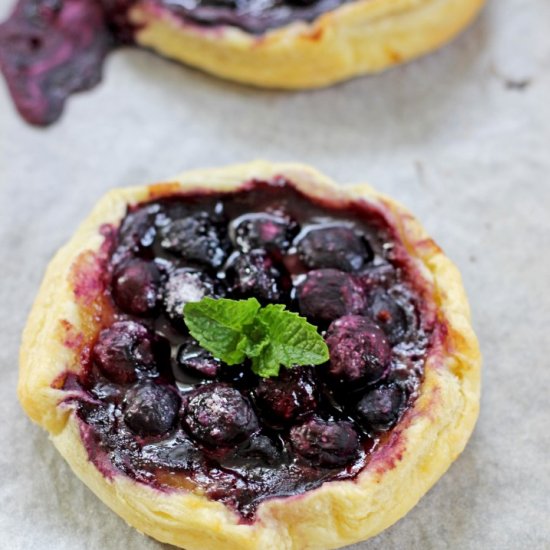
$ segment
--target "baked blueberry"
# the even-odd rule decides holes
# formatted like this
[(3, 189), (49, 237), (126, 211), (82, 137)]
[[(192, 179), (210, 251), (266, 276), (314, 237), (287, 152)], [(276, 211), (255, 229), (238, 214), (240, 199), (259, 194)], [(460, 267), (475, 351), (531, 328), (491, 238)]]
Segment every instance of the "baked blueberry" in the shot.
[(208, 213), (203, 212), (170, 221), (160, 229), (161, 237), (160, 245), (166, 250), (193, 263), (198, 263), (215, 268), (220, 266), (225, 260), (227, 246), (218, 229), (212, 222)]
[(347, 314), (362, 312), (366, 306), (366, 301), (363, 288), (350, 274), (334, 269), (310, 270), (305, 279), (297, 288), (297, 295), (301, 314), (315, 321), (331, 321)]
[(359, 382), (372, 383), (382, 378), (386, 372), (391, 358), (391, 348), (384, 332), (370, 319), (359, 315), (347, 315), (331, 323), (327, 332), (326, 340), (330, 353), (330, 359), (329, 372), (334, 378), (347, 383)]
[(88, 425), (93, 426), (97, 432), (101, 434), (106, 442), (105, 446), (108, 447), (116, 443), (117, 438), (116, 419), (118, 412), (116, 407), (110, 404), (106, 406), (102, 404), (99, 406), (96, 404), (87, 403), (80, 406), (78, 412), (79, 417), (84, 419)]
[(359, 436), (351, 422), (345, 421), (324, 420), (315, 416), (302, 424), (290, 429), (290, 441), (295, 452), (315, 465), (328, 468), (340, 467), (352, 461), (355, 457), (359, 449)]
[(158, 300), (160, 284), (160, 274), (158, 269), (153, 262), (137, 259), (133, 259), (125, 262), (114, 271), (112, 283), (112, 289), (113, 297), (116, 303), (124, 312), (140, 316), (147, 316), (152, 314), (155, 310)]
[(219, 383), (210, 383), (196, 389), (188, 399), (184, 409), (183, 422), (192, 437), (204, 444), (212, 446), (228, 446), (242, 441), (249, 437), (259, 429), (259, 423), (255, 413), (249, 401), (236, 389), (227, 384)]
[(150, 382), (146, 382), (129, 391), (126, 397), (126, 407), (124, 415), (124, 421), (134, 433), (143, 436), (154, 436), (163, 434), (171, 430), (177, 416), (180, 404), (180, 399), (175, 390), (169, 387), (160, 385)]
[(282, 266), (276, 265), (272, 258), (262, 250), (256, 249), (247, 253), (237, 254), (231, 258), (226, 272), (228, 283), (236, 294), (241, 297), (256, 297), (262, 300), (273, 301), (282, 301), (290, 285), (290, 281)]
[(286, 251), (289, 247), (291, 243), (296, 224), (282, 216), (266, 213), (255, 213), (243, 215), (236, 219), (230, 224), (229, 233), (234, 246), (244, 252), (248, 252), (256, 248), (276, 250), (282, 252)]
[(155, 224), (155, 218), (160, 209), (158, 205), (153, 205), (147, 208), (142, 208), (127, 214), (121, 226), (119, 233), (119, 240), (121, 248), (127, 249), (137, 254), (142, 254), (151, 249), (155, 241), (157, 230)]
[(288, 422), (307, 413), (314, 411), (317, 405), (316, 382), (309, 368), (295, 367), (290, 369), (282, 369), (278, 377), (262, 379), (255, 390), (256, 402), (266, 416), (277, 421)]
[(395, 385), (384, 385), (368, 391), (359, 402), (357, 406), (357, 412), (360, 419), (368, 428), (379, 432), (386, 431), (392, 427), (398, 419), (404, 398), (402, 390)]
[(372, 253), (365, 240), (357, 234), (352, 228), (345, 226), (315, 226), (307, 229), (304, 235), (298, 238), (297, 249), (301, 259), (307, 267), (314, 269), (325, 268), (333, 268), (348, 272), (358, 272), (371, 257)]
[(395, 344), (402, 340), (406, 337), (408, 329), (408, 320), (404, 309), (396, 300), (383, 289), (379, 288), (369, 293), (368, 304), (368, 313), (383, 330), (386, 334), (390, 343)]
[(146, 327), (136, 322), (130, 321), (115, 322), (111, 327), (100, 332), (98, 339), (94, 346), (92, 355), (95, 362), (103, 374), (110, 380), (117, 383), (128, 383), (134, 381), (137, 377), (137, 369), (152, 370), (156, 364), (157, 347), (162, 345)]
[(221, 362), (212, 356), (212, 354), (203, 348), (195, 341), (190, 339), (182, 344), (178, 349), (177, 358), (177, 364), (184, 372), (193, 376), (201, 378), (207, 378), (211, 379), (216, 377), (220, 370), (221, 366)]
[(163, 300), (164, 310), (168, 317), (177, 324), (182, 326), (183, 318), (183, 310), (186, 303), (199, 301), (206, 296), (215, 296), (214, 283), (208, 276), (200, 272), (191, 270), (184, 268), (174, 270), (170, 273), (164, 287)]

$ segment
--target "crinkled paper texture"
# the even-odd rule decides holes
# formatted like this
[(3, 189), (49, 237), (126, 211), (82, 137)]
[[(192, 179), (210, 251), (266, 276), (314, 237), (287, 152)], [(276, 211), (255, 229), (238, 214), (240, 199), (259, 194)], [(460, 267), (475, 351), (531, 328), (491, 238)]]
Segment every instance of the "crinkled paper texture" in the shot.
[[(361, 78), (328, 90), (305, 93), (262, 92), (223, 82), (139, 51), (123, 50), (110, 57), (102, 86), (71, 99), (60, 123), (42, 131), (27, 126), (16, 116), (4, 86), (0, 86), (0, 241), (3, 246), (0, 292), (0, 404), (2, 448), (0, 454), (0, 547), (12, 550), (134, 549), (155, 550), (164, 546), (138, 534), (108, 509), (73, 475), (42, 431), (27, 420), (15, 398), (19, 336), (48, 260), (108, 188), (159, 180), (186, 169), (246, 161), (257, 157), (308, 162), (339, 181), (367, 181), (409, 206), (462, 271), (484, 357), (482, 409), (477, 428), (467, 448), (443, 478), (404, 519), (373, 540), (354, 546), (355, 550), (540, 549), (550, 546), (548, 523), (549, 466), (550, 306), (550, 43), (546, 22), (550, 21), (550, 3), (544, 0), (493, 0), (475, 25), (450, 46), (421, 60), (375, 77)], [(7, 14), (12, 0), (0, 0), (0, 14)]]

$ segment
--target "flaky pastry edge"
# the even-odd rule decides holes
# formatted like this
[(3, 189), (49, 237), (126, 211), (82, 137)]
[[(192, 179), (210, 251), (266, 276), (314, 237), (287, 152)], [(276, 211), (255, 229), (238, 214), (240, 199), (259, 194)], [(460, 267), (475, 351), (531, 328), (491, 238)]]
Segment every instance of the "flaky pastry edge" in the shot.
[[(161, 541), (192, 550), (275, 550), (332, 549), (366, 539), (382, 531), (407, 513), (439, 478), (462, 451), (473, 429), (478, 415), (481, 360), (477, 340), (470, 323), (469, 307), (458, 270), (426, 233), (420, 224), (403, 206), (366, 185), (338, 186), (316, 170), (302, 164), (271, 164), (263, 160), (219, 169), (190, 171), (162, 184), (111, 190), (102, 198), (68, 243), (55, 255), (48, 268), (24, 330), (20, 355), (19, 399), (28, 415), (49, 432), (51, 440), (77, 475), (99, 498), (136, 529)], [(355, 480), (329, 482), (302, 495), (271, 499), (260, 504), (254, 523), (245, 525), (238, 515), (221, 503), (183, 490), (162, 491), (135, 481), (122, 474), (109, 478), (104, 476), (90, 460), (81, 438), (73, 407), (62, 404), (67, 393), (52, 386), (63, 372), (80, 370), (79, 356), (66, 343), (61, 324), (67, 321), (77, 329), (82, 328), (82, 316), (75, 301), (71, 269), (76, 259), (89, 251), (97, 252), (104, 241), (99, 229), (105, 224), (119, 224), (129, 205), (178, 192), (203, 189), (233, 191), (252, 179), (269, 180), (282, 175), (308, 196), (341, 201), (366, 200), (382, 209), (398, 233), (425, 280), (430, 284), (440, 320), (446, 325), (446, 335), (428, 356), (419, 396), (400, 423), (393, 430), (389, 442), (373, 454), (368, 464)]]

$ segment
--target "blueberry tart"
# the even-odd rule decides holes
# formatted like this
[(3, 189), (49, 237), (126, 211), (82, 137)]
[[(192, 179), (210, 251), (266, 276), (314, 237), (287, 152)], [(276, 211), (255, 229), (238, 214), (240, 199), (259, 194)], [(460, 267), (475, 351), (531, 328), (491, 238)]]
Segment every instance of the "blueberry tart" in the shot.
[(406, 209), (365, 185), (341, 187), (304, 165), (256, 162), (222, 169), (190, 172), (165, 183), (110, 191), (50, 264), (23, 334), (18, 395), (28, 415), (48, 431), (52, 441), (79, 478), (112, 509), (141, 532), (188, 550), (216, 549), (285, 550), (309, 548), (337, 548), (373, 536), (402, 517), (442, 475), (465, 446), (478, 416), (480, 357), (459, 272)]
[(45, 0), (18, 0), (11, 16), (0, 27), (0, 66), (19, 112), (32, 124), (45, 125), (55, 121), (60, 115), (65, 99), (72, 93), (91, 88), (99, 82), (104, 58), (116, 46), (136, 45), (150, 49), (170, 58), (225, 78), (262, 87), (293, 89), (321, 87), (362, 74), (377, 72), (433, 50), (451, 39), (473, 19), (485, 0)]
[(145, 3), (136, 8), (134, 16), (142, 27), (136, 34), (137, 43), (172, 58), (226, 78), (263, 87), (294, 89), (321, 87), (362, 74), (376, 72), (431, 51), (451, 39), (470, 22), (484, 4), (484, 0), (270, 0), (266, 2), (254, 0), (237, 1), (199, 0), (189, 9), (184, 1), (166, 2), (167, 9), (162, 10)]

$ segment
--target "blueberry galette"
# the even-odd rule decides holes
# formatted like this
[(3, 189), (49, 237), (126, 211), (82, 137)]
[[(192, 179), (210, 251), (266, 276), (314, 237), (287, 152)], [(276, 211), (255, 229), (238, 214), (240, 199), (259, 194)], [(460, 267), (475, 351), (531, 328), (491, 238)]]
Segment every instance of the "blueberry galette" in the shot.
[(50, 265), (23, 335), (19, 395), (26, 412), (50, 433), (51, 439), (79, 477), (111, 508), (143, 533), (189, 550), (218, 549), (282, 550), (335, 548), (371, 537), (403, 516), (447, 469), (467, 443), (478, 413), (480, 357), (459, 272), (405, 209), (367, 186), (339, 187), (314, 170), (301, 165), (257, 163), (188, 173), (167, 183), (110, 191)]
[(430, 51), (451, 39), (473, 19), (485, 0), (19, 0), (11, 17), (0, 26), (0, 66), (20, 113), (31, 123), (45, 125), (57, 119), (69, 94), (94, 87), (100, 80), (102, 64), (109, 51), (121, 45), (135, 45), (151, 49), (165, 56), (229, 79), (264, 87), (298, 89), (324, 86), (361, 74), (379, 71)]

